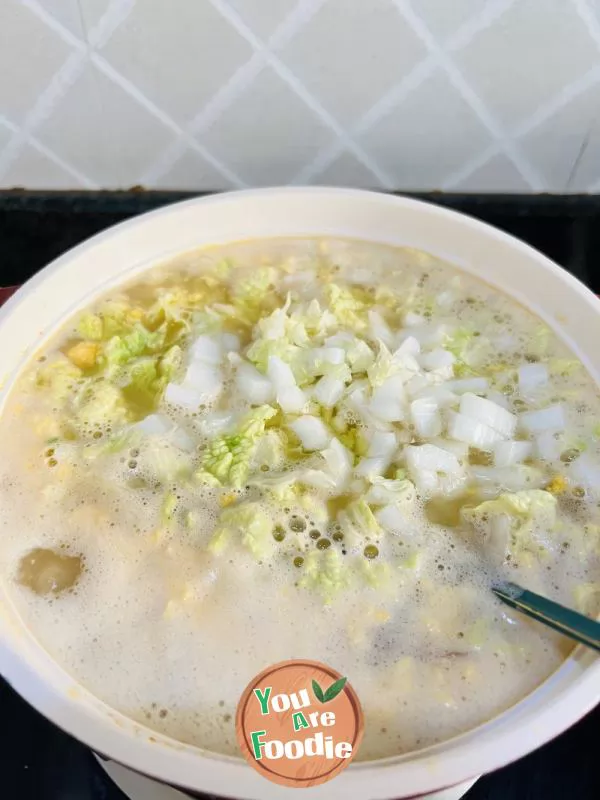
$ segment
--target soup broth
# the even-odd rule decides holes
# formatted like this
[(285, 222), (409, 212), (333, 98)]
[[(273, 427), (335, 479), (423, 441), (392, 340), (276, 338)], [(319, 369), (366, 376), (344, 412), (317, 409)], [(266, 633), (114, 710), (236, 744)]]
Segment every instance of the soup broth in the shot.
[(292, 658), (319, 659), (349, 677), (365, 711), (365, 736), (358, 758), (375, 759), (419, 749), (473, 728), (522, 699), (559, 666), (573, 645), (501, 604), (489, 590), (494, 581), (510, 579), (593, 616), (598, 612), (600, 536), (600, 403), (595, 383), (552, 331), (507, 296), (423, 252), (354, 241), (277, 239), (227, 245), (186, 253), (149, 271), (69, 320), (20, 375), (0, 419), (4, 455), (0, 468), (0, 552), (11, 594), (27, 626), (62, 667), (107, 704), (151, 728), (210, 751), (236, 755), (234, 720), (237, 701), (249, 680), (268, 665)]

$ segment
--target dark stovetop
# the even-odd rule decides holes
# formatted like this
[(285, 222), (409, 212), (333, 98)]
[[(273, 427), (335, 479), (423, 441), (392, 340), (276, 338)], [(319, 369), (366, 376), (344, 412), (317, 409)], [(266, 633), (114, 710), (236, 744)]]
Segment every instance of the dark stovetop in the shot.
[[(0, 287), (21, 283), (59, 254), (102, 229), (134, 215), (189, 196), (183, 193), (58, 193), (0, 192)], [(124, 800), (123, 794), (105, 777), (88, 750), (38, 715), (0, 679), (0, 713), (5, 733), (0, 750), (0, 799), (5, 800)], [(431, 194), (420, 197), (469, 213), (517, 236), (541, 250), (600, 293), (600, 196), (497, 196)], [(470, 800), (591, 800), (600, 797), (600, 771), (596, 763), (600, 725), (600, 707), (566, 733), (520, 761), (478, 781), (466, 798)]]

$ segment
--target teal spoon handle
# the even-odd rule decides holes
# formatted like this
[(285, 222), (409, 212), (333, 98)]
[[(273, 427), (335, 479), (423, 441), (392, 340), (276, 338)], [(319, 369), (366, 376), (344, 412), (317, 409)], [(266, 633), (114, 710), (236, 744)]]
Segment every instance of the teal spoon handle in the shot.
[(503, 602), (551, 628), (595, 650), (600, 652), (600, 623), (562, 605), (512, 583), (507, 583), (492, 586), (492, 590)]

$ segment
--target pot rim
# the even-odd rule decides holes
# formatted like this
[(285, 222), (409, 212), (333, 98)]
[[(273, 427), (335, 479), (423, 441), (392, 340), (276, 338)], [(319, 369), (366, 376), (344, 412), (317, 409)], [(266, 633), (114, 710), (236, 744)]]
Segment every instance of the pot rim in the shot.
[[(109, 709), (74, 682), (27, 633), (20, 631), (17, 649), (9, 599), (0, 601), (0, 672), (23, 698), (57, 725), (88, 745), (91, 749), (154, 779), (185, 789), (259, 800), (281, 798), (286, 790), (263, 779), (242, 760), (209, 754), (156, 734)], [(482, 773), (492, 771), (544, 744), (583, 716), (600, 700), (600, 659), (594, 664), (589, 653), (579, 646), (559, 670), (530, 695), (505, 713), (477, 728), (434, 747), (398, 758), (353, 764), (332, 783), (310, 789), (315, 798), (356, 798), (376, 800), (392, 796), (414, 796), (457, 784)], [(33, 293), (43, 292), (44, 283), (70, 263), (107, 242), (138, 232), (161, 217), (175, 217), (193, 208), (241, 203), (250, 208), (253, 201), (260, 202), (291, 198), (329, 202), (338, 200), (391, 208), (422, 216), (485, 239), (489, 247), (500, 245), (543, 268), (600, 321), (600, 302), (586, 287), (539, 252), (515, 238), (487, 224), (459, 212), (420, 200), (375, 192), (329, 187), (275, 187), (230, 192), (186, 200), (134, 217), (92, 237), (49, 264), (19, 289), (0, 310), (0, 336), (7, 321)], [(566, 673), (572, 676), (569, 686), (561, 690), (554, 685)], [(20, 354), (19, 369), (29, 354)], [(96, 287), (95, 296), (103, 289)]]

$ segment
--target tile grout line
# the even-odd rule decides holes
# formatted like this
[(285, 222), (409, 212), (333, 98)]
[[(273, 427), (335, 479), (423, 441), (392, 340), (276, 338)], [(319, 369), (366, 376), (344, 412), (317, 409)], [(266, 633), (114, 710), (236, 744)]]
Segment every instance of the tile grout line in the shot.
[(452, 59), (444, 52), (430, 32), (427, 26), (415, 12), (410, 0), (393, 0), (394, 3), (437, 61), (456, 90), (491, 136), (502, 152), (513, 164), (525, 182), (535, 191), (541, 191), (543, 182), (526, 159), (521, 157), (519, 150), (511, 140), (507, 139), (501, 127), (496, 121), (485, 104), (472, 88)]
[[(379, 167), (356, 143), (352, 142), (331, 114), (325, 109), (321, 105), (288, 68), (273, 53), (266, 49), (261, 41), (245, 24), (236, 12), (222, 0), (208, 0), (213, 5), (255, 49), (262, 49), (267, 62), (271, 67), (305, 103), (315, 116), (337, 136), (343, 140), (356, 156), (382, 183), (387, 188), (392, 188), (392, 184)], [(291, 36), (296, 31), (292, 31)]]
[[(31, 140), (34, 131), (48, 116), (57, 99), (63, 96), (66, 89), (73, 83), (84, 68), (87, 57), (87, 49), (84, 43), (74, 37), (58, 21), (54, 20), (53, 29), (59, 32), (64, 40), (70, 42), (74, 39), (76, 43), (76, 49), (70, 53), (39, 95), (31, 110), (0, 155), (0, 179), (5, 175), (19, 156), (27, 142)], [(122, 22), (123, 13), (131, 10), (133, 0), (113, 0), (93, 30), (91, 35), (100, 40), (103, 36), (112, 34), (111, 26)], [(48, 14), (35, 0), (28, 0), (27, 8), (45, 22)], [(69, 172), (80, 179), (85, 177), (85, 185), (95, 185), (94, 181), (69, 166)]]
[[(425, 58), (415, 65), (405, 77), (375, 102), (371, 108), (365, 112), (349, 135), (353, 139), (364, 135), (397, 106), (413, 91), (419, 87), (435, 70), (438, 64), (430, 52)], [(448, 49), (456, 49), (466, 46), (476, 34), (487, 27), (512, 6), (515, 0), (489, 0), (482, 9), (467, 20), (449, 38), (447, 42)], [(335, 142), (319, 154), (313, 161), (297, 174), (291, 183), (298, 183), (310, 179), (327, 168), (344, 150), (343, 142)]]
[[(249, 42), (254, 51), (248, 60), (238, 68), (225, 84), (212, 96), (201, 110), (182, 128), (194, 138), (203, 132), (226, 111), (244, 89), (257, 77), (267, 64), (265, 50), (280, 46), (292, 37), (318, 10), (326, 0), (300, 0), (293, 9), (276, 28), (265, 45), (258, 38), (255, 43)], [(168, 145), (156, 162), (147, 169), (141, 180), (142, 185), (148, 183), (152, 184), (163, 176), (185, 152), (185, 138), (180, 136)], [(221, 9), (215, 9), (222, 15)]]

